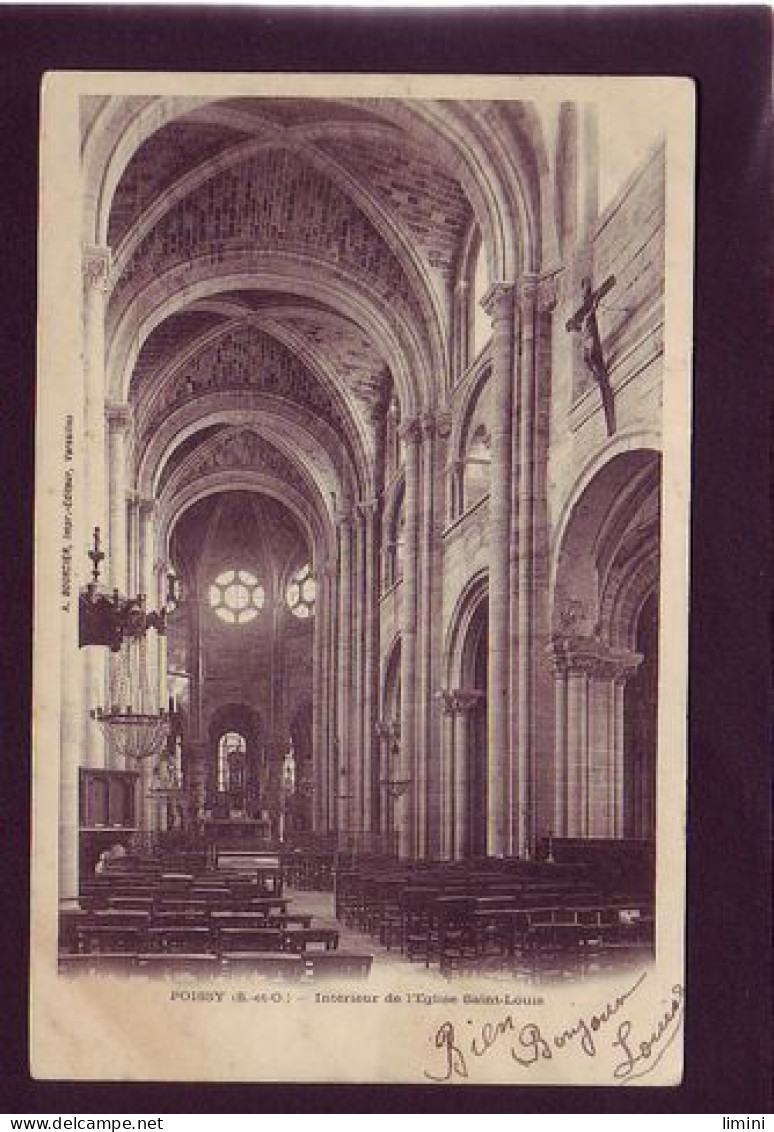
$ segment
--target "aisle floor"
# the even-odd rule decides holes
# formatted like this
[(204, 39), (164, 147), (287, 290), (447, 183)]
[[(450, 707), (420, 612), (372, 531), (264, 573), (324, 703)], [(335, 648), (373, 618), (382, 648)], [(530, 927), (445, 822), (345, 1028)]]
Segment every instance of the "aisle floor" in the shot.
[(336, 929), (339, 933), (339, 950), (370, 954), (373, 955), (372, 973), (399, 969), (405, 972), (423, 970), (425, 965), (420, 962), (409, 962), (395, 946), (390, 951), (376, 939), (336, 919), (335, 914), (334, 896), (332, 892), (301, 890), (286, 888), (285, 893), (291, 902), (288, 911), (301, 914), (308, 913), (314, 917), (313, 922), (314, 926)]

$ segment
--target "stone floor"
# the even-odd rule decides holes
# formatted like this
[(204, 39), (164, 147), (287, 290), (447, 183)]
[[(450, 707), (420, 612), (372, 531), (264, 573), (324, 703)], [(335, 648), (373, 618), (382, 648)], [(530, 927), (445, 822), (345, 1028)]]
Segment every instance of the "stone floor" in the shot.
[(417, 962), (408, 962), (396, 946), (389, 950), (376, 939), (337, 920), (334, 911), (334, 897), (332, 892), (296, 890), (285, 887), (285, 894), (289, 900), (288, 911), (294, 913), (309, 913), (314, 917), (313, 926), (334, 928), (339, 931), (339, 950), (371, 954), (373, 958), (372, 970), (375, 975), (380, 972), (402, 970), (406, 972), (423, 969), (424, 964)]

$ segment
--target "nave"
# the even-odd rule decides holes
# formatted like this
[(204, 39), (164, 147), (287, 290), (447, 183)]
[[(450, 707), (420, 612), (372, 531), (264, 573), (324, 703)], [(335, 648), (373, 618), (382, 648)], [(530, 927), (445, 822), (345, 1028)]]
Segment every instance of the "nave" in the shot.
[(654, 926), (649, 877), (636, 853), (613, 868), (602, 856), (594, 868), (552, 860), (492, 865), (405, 867), (386, 859), (339, 860), (338, 855), (298, 850), (281, 856), (244, 852), (220, 854), (215, 867), (193, 854), (164, 861), (123, 858), (83, 885), (79, 910), (62, 915), (59, 965), (61, 973), (212, 981), (218, 978), (301, 982), (405, 979), (418, 967), (424, 978), (482, 977), (531, 983), (598, 976), (606, 971), (650, 962), (653, 956)]
[(76, 376), (61, 426), (71, 467), (63, 600), (52, 613), (59, 757), (57, 851), (62, 968), (258, 973), (303, 979), (361, 976), (387, 965), (449, 978), (471, 972), (516, 979), (580, 978), (653, 949), (658, 777), (672, 769), (659, 744), (666, 160), (663, 127), (652, 114), (637, 146), (609, 125), (638, 111), (600, 99), (559, 102), (515, 87), (503, 98), (296, 96), (83, 95), (79, 107), (79, 241), (73, 243), (75, 347), (66, 364)]

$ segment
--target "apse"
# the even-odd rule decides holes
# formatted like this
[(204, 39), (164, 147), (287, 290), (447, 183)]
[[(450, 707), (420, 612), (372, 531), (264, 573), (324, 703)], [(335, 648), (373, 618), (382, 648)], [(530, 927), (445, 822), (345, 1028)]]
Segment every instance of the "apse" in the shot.
[[(312, 777), (312, 753), (308, 727), (298, 724), (312, 709), (312, 640), (316, 607), (316, 587), (311, 548), (299, 521), (278, 500), (256, 493), (232, 491), (209, 496), (188, 510), (173, 528), (170, 555), (186, 596), (169, 620), (170, 672), (189, 689), (186, 746), (195, 753), (189, 772), (198, 786), (193, 815), (201, 819), (207, 814), (258, 818), (266, 824), (278, 821), (270, 803), (288, 749), (297, 750), (299, 779)], [(308, 826), (311, 817), (304, 813), (297, 819)]]

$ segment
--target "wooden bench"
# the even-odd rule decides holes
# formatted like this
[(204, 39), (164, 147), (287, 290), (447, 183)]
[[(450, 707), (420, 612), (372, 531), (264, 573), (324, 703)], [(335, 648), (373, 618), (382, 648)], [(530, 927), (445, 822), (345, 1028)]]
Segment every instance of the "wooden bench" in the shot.
[(78, 926), (77, 933), (78, 947), (80, 953), (99, 952), (125, 953), (129, 952), (139, 953), (143, 948), (146, 930), (144, 926), (111, 925), (87, 923)]
[(368, 978), (371, 970), (373, 959), (371, 954), (334, 951), (310, 951), (305, 953), (303, 957), (306, 977), (312, 979), (331, 979), (364, 980)]
[(138, 954), (129, 951), (111, 952), (110, 951), (63, 954), (58, 956), (58, 971), (61, 976), (98, 976), (127, 977), (132, 974), (137, 962)]
[(280, 952), (285, 950), (285, 932), (280, 929), (227, 927), (218, 929), (218, 947), (221, 954), (225, 957), (228, 952)]
[(146, 932), (147, 952), (168, 952), (201, 953), (210, 951), (211, 933), (208, 926), (152, 926)]
[(110, 895), (108, 905), (110, 909), (121, 910), (144, 910), (148, 912), (152, 910), (154, 904), (154, 900), (153, 896), (136, 896)]
[(284, 947), (288, 950), (295, 952), (306, 952), (318, 946), (322, 946), (327, 952), (338, 948), (339, 933), (336, 929), (328, 928), (290, 928), (284, 932)]
[(276, 952), (235, 951), (222, 954), (223, 972), (232, 977), (246, 977), (276, 981), (300, 981), (307, 970), (302, 956), (284, 952)]
[(171, 951), (140, 953), (137, 958), (137, 972), (144, 975), (168, 978), (185, 977), (205, 977), (220, 974), (220, 961), (218, 955), (213, 952), (200, 952), (190, 953)]

